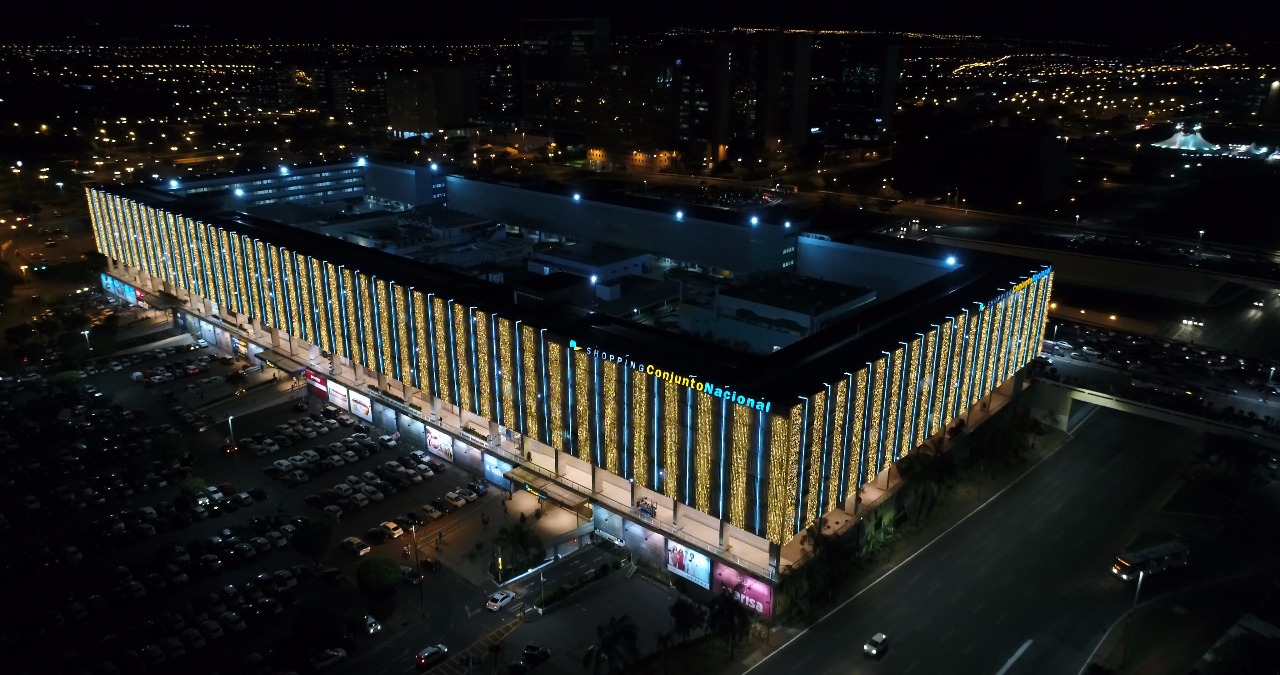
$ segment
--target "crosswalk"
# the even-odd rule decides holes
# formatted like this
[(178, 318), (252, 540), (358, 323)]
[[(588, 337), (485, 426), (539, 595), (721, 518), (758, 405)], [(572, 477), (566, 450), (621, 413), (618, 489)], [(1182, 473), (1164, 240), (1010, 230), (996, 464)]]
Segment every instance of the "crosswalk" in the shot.
[[(503, 644), (507, 638), (522, 622), (520, 613), (515, 613), (513, 618), (507, 621), (501, 626), (462, 650), (458, 651), (446, 661), (432, 670), (443, 675), (472, 675), (486, 672), (491, 669), (494, 657), (492, 650), (494, 645)], [(499, 657), (503, 660), (511, 660), (513, 654), (511, 650), (518, 654), (519, 646), (509, 646)]]

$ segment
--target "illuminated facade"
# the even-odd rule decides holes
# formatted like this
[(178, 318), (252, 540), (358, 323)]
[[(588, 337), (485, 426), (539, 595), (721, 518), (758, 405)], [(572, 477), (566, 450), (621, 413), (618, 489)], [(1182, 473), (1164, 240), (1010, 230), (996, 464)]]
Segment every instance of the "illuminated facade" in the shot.
[(691, 370), (699, 354), (619, 340), (585, 324), (575, 324), (511, 301), (509, 295), (421, 268), (417, 263), (306, 232), (282, 232), (222, 213), (198, 220), (174, 209), (121, 189), (86, 189), (96, 246), (121, 272), (150, 278), (155, 287), (191, 302), (188, 310), (252, 321), (379, 374), (386, 387), (487, 420), (494, 431), (517, 431), (525, 447), (536, 444), (552, 456), (567, 455), (779, 546), (823, 515), (851, 503), (854, 493), (1019, 371), (1036, 353), (1043, 332), (1052, 283), (1052, 270), (1020, 261), (1001, 284), (976, 285), (990, 293), (949, 311), (915, 321), (867, 358), (867, 338), (794, 368), (779, 360), (803, 350), (805, 341), (757, 363), (747, 356), (738, 370)]

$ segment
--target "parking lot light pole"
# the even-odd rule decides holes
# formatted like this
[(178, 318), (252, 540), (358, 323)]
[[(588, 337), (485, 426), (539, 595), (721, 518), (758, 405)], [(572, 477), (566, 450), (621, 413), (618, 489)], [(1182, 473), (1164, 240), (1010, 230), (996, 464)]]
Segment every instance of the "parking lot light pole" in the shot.
[(234, 415), (229, 415), (227, 421), (229, 429), (229, 439), (228, 446), (233, 457), (233, 461), (236, 480), (236, 488), (242, 488), (238, 461), (238, 448), (235, 437), (233, 425), (233, 421)]
[(80, 331), (84, 337), (86, 341), (86, 345), (90, 352), (92, 350), (92, 346), (90, 340), (90, 331), (86, 330)]
[[(421, 574), (422, 569), (419, 557), (419, 553), (416, 535), (417, 523), (411, 522), (410, 526), (413, 545), (414, 559), (417, 573)], [(424, 593), (422, 587), (422, 580), (420, 577), (418, 585), (421, 617), (425, 620), (425, 604)]]

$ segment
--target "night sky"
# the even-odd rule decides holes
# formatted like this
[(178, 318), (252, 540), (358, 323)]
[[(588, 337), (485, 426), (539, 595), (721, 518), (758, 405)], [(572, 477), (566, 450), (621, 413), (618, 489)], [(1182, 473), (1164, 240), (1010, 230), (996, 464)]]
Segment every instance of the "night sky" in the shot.
[(620, 2), (480, 0), (339, 2), (331, 0), (202, 1), (122, 2), (67, 0), (52, 2), (27, 1), (7, 7), (0, 28), (0, 39), (25, 42), (74, 37), (99, 39), (175, 37), (165, 24), (192, 24), (197, 36), (251, 40), (266, 38), (293, 41), (317, 39), (345, 42), (472, 42), (514, 39), (519, 18), (603, 16), (612, 19), (615, 33), (635, 33), (678, 25), (697, 27), (751, 26), (961, 33), (987, 36), (1077, 40), (1115, 44), (1165, 44), (1183, 41), (1259, 40), (1275, 34), (1274, 13), (1263, 9), (1268, 3), (1103, 0), (963, 0), (924, 2), (885, 0), (874, 2), (816, 0), (795, 2), (747, 0), (643, 0)]

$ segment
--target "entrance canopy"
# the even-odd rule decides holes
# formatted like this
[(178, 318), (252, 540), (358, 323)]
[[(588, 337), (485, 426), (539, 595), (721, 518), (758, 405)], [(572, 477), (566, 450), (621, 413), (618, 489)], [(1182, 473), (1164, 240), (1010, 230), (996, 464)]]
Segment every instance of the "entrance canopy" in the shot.
[(512, 482), (512, 490), (525, 490), (543, 499), (548, 499), (575, 512), (581, 507), (588, 502), (587, 497), (567, 488), (563, 487), (546, 477), (522, 467), (516, 467), (502, 475)]
[(272, 349), (265, 349), (255, 355), (261, 360), (269, 365), (292, 375), (300, 375), (302, 371), (306, 369), (305, 365), (300, 363), (289, 356), (280, 353)]

